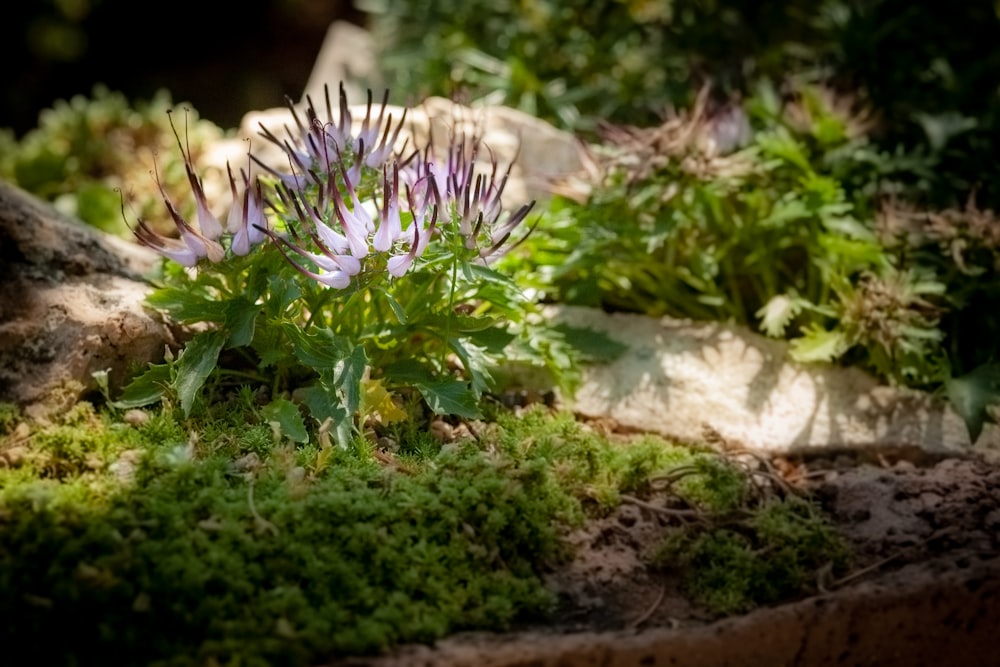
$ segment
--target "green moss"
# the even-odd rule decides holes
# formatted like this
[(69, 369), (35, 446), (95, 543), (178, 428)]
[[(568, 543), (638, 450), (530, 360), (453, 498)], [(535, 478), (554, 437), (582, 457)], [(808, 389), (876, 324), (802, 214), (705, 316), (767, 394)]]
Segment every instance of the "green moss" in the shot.
[[(463, 629), (499, 630), (553, 610), (554, 596), (543, 584), (541, 573), (569, 555), (560, 535), (592, 511), (603, 512), (617, 504), (622, 493), (644, 494), (657, 477), (690, 470), (675, 486), (698, 508), (728, 508), (745, 501), (745, 479), (720, 459), (652, 437), (616, 443), (566, 414), (540, 408), (492, 415), (496, 420), (476, 427), (479, 438), (443, 445), (414, 431), (398, 430), (400, 456), (389, 467), (374, 456), (372, 443), (359, 438), (346, 449), (282, 442), (258, 416), (253, 401), (238, 401), (184, 421), (170, 409), (130, 416), (131, 427), (116, 413), (99, 413), (83, 403), (67, 411), (63, 423), (34, 428), (24, 465), (0, 469), (0, 613), (0, 643), (31, 647), (37, 664), (309, 665), (341, 655), (375, 653), (403, 642), (429, 642)], [(785, 595), (806, 580), (833, 544), (804, 506), (767, 505), (737, 529), (678, 534), (675, 545), (662, 551), (661, 560), (683, 568), (693, 594), (715, 608), (732, 610)], [(250, 453), (258, 458), (255, 466), (240, 463)], [(46, 641), (56, 631), (61, 641)]]
[(848, 552), (844, 544), (822, 515), (807, 501), (795, 499), (768, 502), (753, 510), (745, 521), (721, 520), (706, 527), (688, 528), (674, 532), (663, 543), (653, 559), (655, 563), (680, 572), (686, 589), (695, 600), (713, 612), (724, 614), (743, 612), (757, 606), (778, 602), (812, 590), (820, 569), (830, 565), (835, 572), (847, 566)]
[(13, 431), (20, 418), (20, 412), (16, 405), (9, 403), (0, 402), (0, 436), (7, 435)]
[(632, 442), (611, 444), (607, 438), (577, 421), (571, 412), (563, 412), (551, 415), (547, 409), (537, 407), (518, 414), (504, 413), (495, 416), (503, 430), (499, 441), (508, 455), (541, 459), (549, 463), (559, 484), (576, 496), (596, 500), (600, 508), (609, 509), (619, 504), (619, 493), (645, 491), (651, 476), (692, 461), (694, 455), (691, 449), (671, 444), (658, 437), (646, 436)]
[(687, 474), (680, 478), (676, 485), (676, 492), (691, 504), (713, 513), (731, 512), (745, 503), (750, 495), (750, 480), (745, 471), (738, 468), (726, 459), (714, 454), (703, 453), (695, 456), (691, 459)]
[[(337, 450), (323, 472), (291, 484), (286, 471), (316, 451), (273, 445), (256, 477), (235, 469), (233, 455), (260, 446), (253, 428), (227, 435), (213, 424), (190, 424), (200, 436), (192, 454), (185, 430), (164, 413), (133, 429), (108, 418), (54, 426), (35, 433), (35, 443), (61, 465), (58, 478), (45, 470), (7, 470), (0, 477), (0, 616), (13, 620), (0, 630), (4, 644), (31, 646), (42, 664), (147, 664), (158, 659), (174, 664), (303, 664), (341, 654), (369, 653), (406, 641), (429, 641), (464, 628), (502, 629), (523, 616), (546, 613), (554, 601), (539, 579), (543, 569), (565, 555), (557, 527), (580, 513), (578, 503), (558, 485), (545, 459), (525, 456), (491, 457), (472, 443), (448, 448), (403, 472), (385, 469), (360, 453)], [(130, 484), (114, 483), (111, 473), (70, 464), (93, 452), (107, 454), (133, 448), (143, 451)], [(44, 641), (58, 627), (60, 642)]]
[[(164, 471), (145, 470), (143, 488), (123, 489), (105, 503), (61, 503), (55, 508), (36, 500), (43, 484), (2, 495), (3, 523), (0, 532), (0, 590), (11, 593), (0, 600), (0, 615), (17, 621), (4, 627), (4, 643), (27, 642), (44, 665), (113, 658), (116, 665), (182, 656), (198, 664), (212, 658), (224, 665), (247, 655), (274, 664), (304, 664), (318, 656), (370, 652), (404, 641), (429, 641), (461, 628), (503, 628), (519, 614), (546, 611), (553, 600), (539, 581), (540, 566), (559, 555), (559, 541), (549, 516), (558, 499), (539, 466), (498, 466), (472, 449), (438, 458), (434, 467), (412, 476), (386, 472), (372, 465), (336, 468), (304, 489), (293, 489), (277, 474), (251, 482), (232, 473), (224, 458), (182, 464)], [(62, 640), (56, 645), (44, 643), (45, 634), (58, 626)]]

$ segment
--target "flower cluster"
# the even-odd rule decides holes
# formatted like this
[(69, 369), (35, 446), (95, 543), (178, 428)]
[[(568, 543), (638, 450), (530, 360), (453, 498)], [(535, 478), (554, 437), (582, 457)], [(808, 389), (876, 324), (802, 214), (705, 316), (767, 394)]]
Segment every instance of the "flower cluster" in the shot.
[(500, 198), (511, 170), (500, 170), (496, 156), (490, 152), (489, 169), (480, 166), (481, 138), (454, 134), (442, 156), (431, 139), (425, 147), (406, 152), (408, 141), (398, 146), (407, 111), (396, 122), (388, 104), (388, 94), (375, 106), (369, 90), (365, 113), (359, 124), (353, 116), (342, 85), (336, 114), (327, 88), (323, 117), (309, 97), (303, 114), (289, 101), (293, 126), (286, 125), (283, 139), (261, 124), (261, 137), (281, 149), (286, 165), (271, 165), (251, 153), (252, 168), (235, 177), (230, 167), (229, 178), (233, 200), (224, 225), (210, 209), (190, 155), (175, 129), (196, 203), (197, 226), (184, 219), (161, 187), (164, 202), (178, 230), (178, 239), (157, 235), (141, 218), (133, 231), (139, 242), (185, 266), (194, 266), (204, 259), (219, 263), (229, 254), (242, 256), (268, 238), (300, 273), (330, 288), (343, 289), (365, 270), (383, 270), (396, 279), (408, 271), (437, 237), (474, 255), (473, 259), (487, 264), (509, 249), (509, 239), (531, 210), (533, 202), (506, 213)]
[(225, 236), (230, 237), (229, 248), (234, 255), (247, 255), (252, 247), (265, 238), (261, 230), (266, 224), (263, 205), (264, 199), (261, 184), (256, 178), (253, 182), (245, 172), (241, 174), (242, 187), (238, 187), (231, 167), (228, 173), (233, 200), (224, 225), (211, 210), (202, 182), (196, 171), (190, 148), (179, 136), (171, 118), (171, 125), (183, 157), (186, 172), (195, 200), (197, 228), (185, 220), (163, 186), (158, 170), (154, 172), (158, 188), (168, 212), (178, 230), (178, 238), (164, 237), (153, 230), (145, 220), (139, 218), (133, 232), (139, 242), (183, 266), (192, 267), (205, 258), (212, 262), (220, 262), (226, 256), (222, 241)]

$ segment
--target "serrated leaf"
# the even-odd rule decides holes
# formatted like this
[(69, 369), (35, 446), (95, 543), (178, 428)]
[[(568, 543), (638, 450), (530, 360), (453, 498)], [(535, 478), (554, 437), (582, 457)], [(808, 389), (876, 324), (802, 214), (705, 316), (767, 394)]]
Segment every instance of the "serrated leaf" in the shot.
[(494, 326), (482, 330), (468, 333), (467, 338), (475, 344), (491, 354), (501, 354), (516, 336), (505, 326)]
[(321, 426), (320, 436), (322, 440), (322, 425), (328, 421), (332, 426), (330, 430), (338, 447), (343, 449), (349, 446), (353, 433), (353, 419), (344, 406), (331, 381), (328, 385), (323, 383), (299, 389), (298, 394), (312, 416)]
[(492, 385), (493, 379), (489, 371), (489, 362), (482, 348), (457, 338), (450, 338), (448, 342), (451, 348), (461, 360), (463, 366), (470, 377), (472, 391), (478, 396)]
[(124, 388), (119, 399), (112, 403), (113, 407), (120, 409), (127, 409), (149, 405), (160, 401), (171, 381), (171, 369), (169, 364), (151, 365), (148, 370), (136, 378)]
[(946, 393), (950, 402), (956, 411), (964, 420), (972, 443), (976, 442), (981, 434), (986, 422), (993, 422), (987, 409), (992, 405), (1000, 404), (1000, 364), (992, 363), (982, 365), (965, 375), (958, 378), (951, 378), (945, 382)]
[(428, 384), (421, 384), (416, 386), (432, 411), (440, 415), (452, 415), (468, 419), (477, 419), (482, 416), (478, 406), (477, 397), (467, 383), (457, 380), (444, 380)]
[(249, 345), (253, 339), (256, 319), (261, 310), (259, 305), (243, 298), (238, 298), (227, 303), (225, 309), (225, 328), (230, 333), (226, 345), (231, 348)]
[(476, 264), (466, 264), (470, 271), (471, 275), (483, 281), (501, 284), (508, 286), (512, 286), (515, 284), (508, 275), (501, 273), (487, 266)]
[(415, 360), (409, 359), (387, 365), (382, 370), (386, 377), (397, 383), (415, 386), (419, 384), (425, 384), (435, 382), (435, 377), (432, 371)]
[(396, 298), (392, 296), (389, 292), (383, 289), (378, 290), (385, 297), (399, 324), (404, 325), (406, 324), (408, 320), (405, 309), (403, 307)]
[(755, 314), (760, 320), (760, 329), (768, 336), (778, 338), (783, 336), (788, 325), (801, 310), (803, 305), (802, 301), (793, 295), (781, 294), (773, 297), (759, 310)]
[(791, 222), (809, 217), (813, 214), (800, 199), (787, 199), (777, 202), (769, 215), (758, 223), (762, 227), (781, 227)]
[(217, 364), (219, 355), (225, 341), (225, 337), (220, 331), (210, 331), (198, 334), (188, 342), (176, 365), (177, 373), (173, 383), (174, 390), (177, 394), (184, 415), (188, 416), (193, 405), (194, 399), (208, 377)]
[(302, 443), (308, 442), (308, 435), (304, 421), (297, 405), (286, 399), (280, 398), (272, 401), (262, 408), (262, 415), (268, 422), (276, 424), (284, 436), (295, 442)]
[(848, 348), (847, 340), (843, 332), (835, 330), (829, 331), (818, 328), (809, 328), (802, 337), (792, 340), (790, 346), (790, 355), (797, 362), (830, 362), (840, 357)]
[(314, 369), (335, 369), (350, 352), (351, 346), (348, 340), (334, 334), (326, 329), (317, 330), (313, 333), (307, 334), (294, 325), (286, 325), (281, 329), (291, 340), (295, 357), (303, 364)]
[(293, 281), (287, 279), (280, 275), (273, 275), (268, 278), (268, 297), (265, 304), (268, 315), (276, 318), (281, 316), (293, 302), (297, 301), (301, 297), (302, 293), (298, 285)]
[(216, 301), (206, 298), (187, 289), (165, 287), (152, 291), (146, 298), (146, 303), (157, 310), (163, 310), (170, 314), (173, 319), (183, 323), (204, 322), (223, 322), (225, 318), (225, 312)]
[(773, 156), (798, 167), (808, 174), (812, 172), (812, 168), (802, 146), (791, 136), (787, 130), (782, 128), (769, 132), (762, 132), (757, 135), (756, 141), (766, 156)]

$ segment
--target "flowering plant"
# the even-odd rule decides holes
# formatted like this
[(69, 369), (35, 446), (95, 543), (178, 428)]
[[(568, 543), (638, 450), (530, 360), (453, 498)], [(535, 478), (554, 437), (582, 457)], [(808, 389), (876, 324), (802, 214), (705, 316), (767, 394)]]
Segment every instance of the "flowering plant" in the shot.
[(140, 218), (133, 228), (138, 241), (167, 257), (162, 283), (148, 298), (149, 305), (198, 330), (177, 358), (152, 366), (126, 388), (118, 406), (147, 404), (162, 399), (175, 399), (188, 415), (210, 376), (214, 387), (251, 384), (266, 390), (265, 416), (296, 441), (309, 438), (300, 407), (335, 434), (341, 444), (373, 417), (384, 422), (403, 417), (395, 397), (418, 397), (435, 413), (470, 418), (479, 415), (479, 399), (494, 381), (490, 371), (500, 359), (516, 358), (568, 370), (571, 364), (557, 332), (545, 329), (532, 316), (534, 305), (510, 278), (491, 268), (491, 264), (531, 231), (522, 229), (534, 202), (508, 211), (500, 199), (510, 171), (500, 167), (479, 137), (454, 132), (448, 147), (397, 148), (406, 112), (397, 120), (387, 110), (388, 93), (375, 113), (370, 91), (365, 116), (357, 124), (341, 86), (339, 112), (334, 114), (327, 89), (324, 117), (309, 98), (303, 115), (290, 103), (294, 123), (282, 138), (261, 125), (262, 137), (281, 150), (285, 165), (269, 164), (250, 151), (246, 169), (228, 171), (232, 201), (224, 220), (212, 212), (189, 152), (175, 129), (196, 203), (197, 223), (185, 219), (164, 190), (163, 200), (178, 229), (178, 238), (161, 237)]

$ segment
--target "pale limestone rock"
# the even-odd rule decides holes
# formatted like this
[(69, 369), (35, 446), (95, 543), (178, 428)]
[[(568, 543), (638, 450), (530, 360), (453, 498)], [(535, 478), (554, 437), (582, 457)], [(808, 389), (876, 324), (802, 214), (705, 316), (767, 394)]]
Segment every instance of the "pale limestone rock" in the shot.
[(140, 278), (158, 261), (158, 256), (134, 244), (111, 237), (57, 212), (54, 208), (10, 184), (0, 181), (0, 346), (0, 400), (41, 407), (53, 391), (74, 387), (83, 392), (97, 388), (91, 373), (109, 369), (111, 388), (119, 388), (134, 369), (162, 358), (166, 344), (174, 339), (171, 330), (159, 317), (142, 307), (150, 286)]
[[(861, 370), (824, 364), (804, 365), (789, 360), (787, 344), (734, 326), (619, 313), (611, 314), (588, 308), (557, 306), (548, 308), (548, 315), (558, 321), (599, 331), (627, 346), (627, 351), (613, 362), (587, 368), (583, 386), (566, 405), (586, 417), (609, 417), (625, 427), (662, 434), (683, 441), (701, 441), (716, 434), (726, 443), (764, 452), (780, 453), (842, 448), (916, 448), (933, 453), (968, 453), (973, 449), (963, 420), (942, 400), (922, 392), (887, 386)], [(988, 423), (974, 449), (995, 458), (1000, 451), (1000, 428)]]
[(382, 78), (377, 69), (377, 52), (370, 33), (361, 27), (345, 21), (336, 21), (330, 25), (309, 77), (302, 99), (304, 101), (307, 95), (318, 103), (324, 96), (324, 85), (329, 85), (336, 91), (338, 83), (343, 80), (348, 100), (360, 101), (364, 98), (366, 87), (377, 87)]

